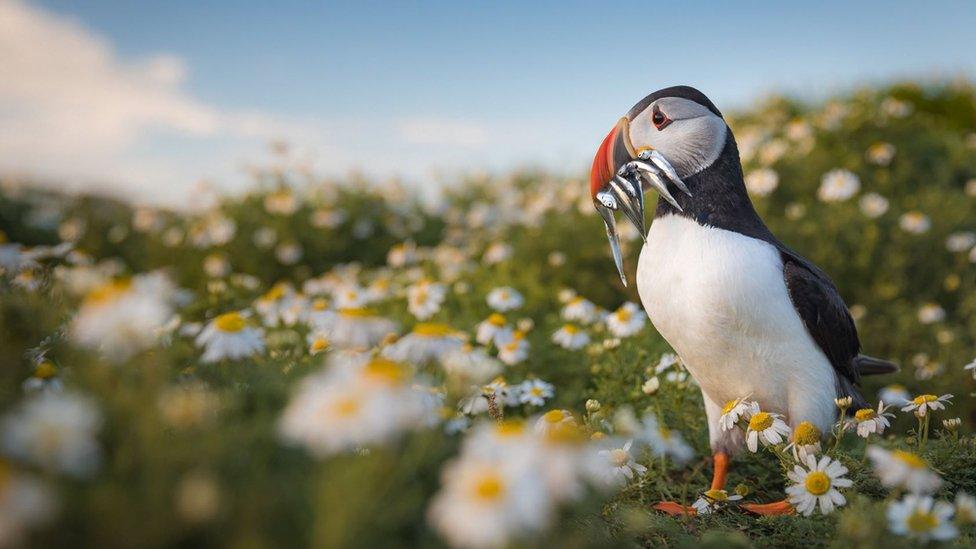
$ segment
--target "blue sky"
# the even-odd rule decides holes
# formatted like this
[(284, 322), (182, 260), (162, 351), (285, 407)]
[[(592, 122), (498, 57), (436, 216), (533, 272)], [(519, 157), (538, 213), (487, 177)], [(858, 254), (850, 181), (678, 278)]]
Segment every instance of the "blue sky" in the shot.
[[(65, 127), (58, 115), (75, 130), (69, 136), (31, 131), (29, 143), (15, 142), (7, 159), (0, 151), (0, 171), (42, 175), (77, 187), (114, 189), (139, 199), (181, 204), (201, 177), (231, 191), (245, 185), (242, 164), (262, 162), (268, 139), (286, 138), (323, 173), (342, 174), (358, 168), (376, 176), (401, 175), (421, 186), (455, 173), (536, 165), (570, 173), (583, 171), (595, 146), (620, 114), (653, 89), (680, 83), (696, 85), (726, 111), (777, 90), (815, 98), (862, 83), (902, 77), (976, 74), (976, 10), (968, 2), (817, 2), (812, 8), (755, 2), (584, 3), (580, 2), (428, 2), (423, 4), (350, 2), (133, 2), (0, 0), (11, 24), (0, 24), (0, 63), (19, 55), (21, 72), (38, 81), (35, 88), (0, 91), (0, 128), (11, 113), (18, 119), (7, 128)], [(55, 44), (45, 56), (8, 45), (14, 41)], [(58, 96), (48, 105), (37, 90), (54, 85), (69, 66)], [(10, 129), (0, 140), (17, 139)]]

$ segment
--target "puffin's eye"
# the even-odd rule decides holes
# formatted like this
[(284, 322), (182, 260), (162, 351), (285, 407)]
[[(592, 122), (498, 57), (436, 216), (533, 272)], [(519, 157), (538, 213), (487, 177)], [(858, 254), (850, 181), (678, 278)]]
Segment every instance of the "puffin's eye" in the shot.
[(655, 126), (658, 130), (662, 130), (673, 121), (665, 115), (659, 108), (660, 107), (655, 106), (652, 115), (652, 121)]

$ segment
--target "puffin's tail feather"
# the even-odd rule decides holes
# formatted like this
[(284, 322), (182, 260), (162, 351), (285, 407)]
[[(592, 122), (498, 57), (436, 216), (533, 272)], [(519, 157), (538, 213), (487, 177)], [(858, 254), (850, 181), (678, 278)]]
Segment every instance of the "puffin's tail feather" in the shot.
[(851, 380), (844, 376), (837, 375), (836, 380), (836, 390), (838, 397), (852, 397), (852, 409), (857, 410), (870, 407), (867, 401), (861, 394), (859, 390)]
[(863, 376), (877, 375), (894, 373), (899, 371), (899, 367), (892, 362), (868, 356), (863, 354), (857, 356), (853, 359), (854, 365), (859, 374)]

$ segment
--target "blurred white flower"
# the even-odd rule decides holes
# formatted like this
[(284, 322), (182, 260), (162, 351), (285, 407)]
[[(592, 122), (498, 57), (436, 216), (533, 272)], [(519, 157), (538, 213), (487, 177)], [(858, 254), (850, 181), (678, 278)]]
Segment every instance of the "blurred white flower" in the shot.
[(910, 211), (902, 215), (899, 219), (899, 225), (901, 229), (909, 233), (916, 234), (922, 234), (928, 231), (931, 227), (931, 221), (929, 217), (921, 212), (917, 211)]
[(430, 361), (441, 360), (450, 353), (461, 349), (465, 343), (461, 334), (448, 325), (440, 323), (417, 323), (411, 332), (383, 349), (383, 355), (394, 360), (416, 364), (420, 364)]
[(946, 240), (946, 246), (947, 250), (954, 253), (959, 252), (964, 252), (969, 250), (976, 246), (976, 233), (969, 231), (962, 231), (960, 232), (954, 232), (949, 235)]
[(859, 201), (859, 206), (863, 214), (868, 217), (873, 219), (881, 216), (887, 212), (889, 208), (889, 201), (884, 197), (877, 193), (872, 192), (864, 194)]
[(410, 240), (391, 247), (387, 254), (387, 265), (398, 268), (414, 264), (419, 260), (419, 256), (416, 244)]
[(523, 361), (528, 357), (529, 343), (525, 338), (524, 333), (520, 331), (504, 330), (495, 335), (495, 343), (498, 348), (498, 358), (506, 364), (513, 365)]
[(910, 115), (914, 110), (914, 105), (910, 102), (897, 99), (893, 97), (889, 97), (882, 100), (881, 107), (882, 112), (894, 118), (904, 118)]
[(590, 338), (588, 334), (577, 326), (572, 324), (565, 324), (552, 334), (552, 341), (561, 347), (570, 350), (577, 350), (585, 346), (590, 342)]
[(119, 279), (100, 286), (87, 294), (70, 327), (71, 334), (75, 341), (84, 346), (98, 349), (110, 360), (118, 362), (126, 360), (138, 352), (152, 346), (158, 341), (160, 330), (173, 315), (171, 303), (174, 295), (174, 288), (166, 277), (159, 273), (147, 273), (128, 279)]
[(646, 315), (642, 309), (637, 305), (631, 302), (626, 302), (614, 312), (606, 316), (605, 321), (610, 332), (617, 337), (629, 337), (636, 334), (644, 327), (646, 320)]
[(889, 503), (886, 514), (889, 522), (889, 529), (896, 534), (916, 539), (922, 542), (933, 540), (945, 541), (955, 538), (958, 534), (958, 529), (952, 522), (953, 508), (951, 504), (944, 502), (934, 502), (931, 497), (908, 494), (902, 500)]
[(488, 265), (499, 263), (506, 260), (511, 257), (513, 250), (511, 246), (504, 243), (497, 242), (490, 245), (486, 250), (482, 258), (484, 263)]
[(487, 382), (502, 371), (503, 367), (501, 363), (488, 355), (483, 349), (479, 349), (467, 347), (463, 347), (446, 354), (442, 360), (442, 365), (447, 375), (458, 382), (466, 384), (479, 384)]
[(909, 402), (912, 398), (910, 394), (903, 386), (896, 384), (892, 384), (881, 389), (878, 394), (878, 397), (880, 401), (888, 402), (896, 406), (900, 406)]
[(374, 310), (365, 308), (340, 308), (330, 320), (326, 319), (325, 324), (320, 327), (320, 331), (336, 348), (355, 350), (366, 350), (378, 344), (387, 336), (397, 332), (397, 325), (392, 321), (377, 314)]
[(485, 320), (479, 323), (476, 327), (475, 341), (483, 345), (488, 345), (495, 341), (496, 336), (506, 327), (506, 320), (504, 316), (498, 313), (493, 313)]
[(54, 495), (46, 485), (32, 476), (14, 471), (10, 465), (0, 459), (0, 547), (20, 547), (29, 530), (55, 519), (58, 505)]
[(405, 431), (419, 429), (430, 425), (437, 415), (437, 406), (433, 405), (425, 386), (417, 384), (407, 366), (385, 358), (355, 353), (339, 353), (330, 358), (329, 368), (306, 378), (286, 407), (279, 421), (279, 431), (286, 441), (303, 445), (316, 456), (322, 457), (368, 445), (388, 443)]
[(749, 420), (752, 416), (760, 411), (759, 405), (754, 401), (749, 400), (745, 397), (726, 402), (723, 406), (720, 418), (720, 425), (723, 431), (730, 431), (736, 428), (740, 419)]
[(768, 168), (764, 168), (750, 171), (745, 178), (745, 183), (748, 193), (753, 195), (762, 197), (770, 194), (777, 188), (779, 181), (779, 177), (776, 171)]
[(287, 188), (282, 188), (267, 194), (264, 198), (263, 204), (266, 212), (273, 215), (280, 215), (287, 216), (296, 212), (299, 206), (299, 202), (292, 191)]
[(700, 496), (692, 505), (697, 515), (703, 515), (712, 513), (720, 509), (730, 502), (743, 499), (743, 496), (736, 494), (730, 495), (726, 490), (720, 489), (709, 489)]
[(844, 476), (849, 470), (840, 463), (827, 456), (821, 457), (819, 461), (812, 455), (807, 455), (804, 463), (794, 465), (794, 469), (788, 473), (789, 479), (794, 483), (786, 488), (789, 502), (794, 505), (798, 513), (808, 517), (814, 512), (818, 505), (822, 514), (830, 514), (835, 508), (846, 504), (846, 499), (837, 489), (851, 486), (853, 482)]
[(824, 202), (839, 202), (848, 200), (856, 194), (860, 189), (860, 179), (853, 173), (844, 169), (835, 169), (826, 173), (823, 177), (818, 192), (818, 198)]
[(932, 493), (938, 489), (942, 482), (938, 475), (929, 469), (925, 461), (919, 456), (910, 452), (899, 450), (889, 451), (878, 446), (868, 446), (866, 453), (871, 462), (883, 486), (891, 488), (896, 487), (904, 488), (913, 493), (920, 494)]
[(918, 310), (917, 316), (919, 321), (923, 324), (930, 324), (943, 321), (945, 319), (946, 313), (944, 309), (940, 305), (933, 303), (928, 303), (921, 306)]
[(886, 142), (878, 142), (873, 144), (867, 149), (866, 156), (869, 162), (876, 165), (884, 167), (890, 164), (894, 157), (896, 149), (894, 145)]
[(430, 318), (439, 311), (446, 297), (447, 289), (443, 284), (435, 283), (427, 280), (423, 280), (407, 288), (408, 308), (409, 312), (422, 321)]
[(264, 351), (264, 333), (262, 329), (248, 326), (245, 317), (239, 312), (235, 311), (222, 314), (216, 317), (204, 327), (196, 339), (196, 345), (205, 349), (200, 361), (207, 363), (226, 359), (237, 360), (249, 357)]
[(972, 376), (976, 379), (976, 359), (975, 357), (972, 361), (964, 366), (963, 369), (971, 372)]
[(671, 457), (676, 463), (682, 464), (688, 462), (694, 455), (693, 449), (686, 443), (679, 432), (669, 429), (664, 425), (653, 415), (646, 415), (638, 426), (637, 438), (650, 446), (655, 455)]
[(561, 313), (564, 319), (571, 321), (576, 321), (585, 324), (593, 323), (598, 317), (598, 311), (596, 305), (581, 296), (576, 296), (569, 300), (563, 308)]
[(301, 245), (294, 241), (287, 241), (279, 244), (275, 249), (275, 257), (282, 265), (293, 265), (299, 262), (303, 255), (304, 251)]
[(29, 398), (4, 417), (0, 426), (0, 448), (7, 456), (42, 467), (47, 470), (60, 472), (78, 477), (88, 477), (95, 472), (101, 462), (101, 451), (96, 438), (102, 423), (101, 414), (90, 399), (75, 393), (57, 393), (43, 392)]
[(496, 311), (504, 312), (520, 308), (524, 303), (524, 298), (518, 291), (510, 287), (500, 287), (492, 290), (487, 294), (486, 300), (488, 305)]

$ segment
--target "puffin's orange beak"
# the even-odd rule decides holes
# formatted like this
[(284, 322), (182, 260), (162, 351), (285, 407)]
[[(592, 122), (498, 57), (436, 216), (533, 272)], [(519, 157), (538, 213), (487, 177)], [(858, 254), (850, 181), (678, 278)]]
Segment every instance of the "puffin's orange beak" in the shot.
[(590, 183), (591, 196), (596, 200), (596, 194), (605, 188), (616, 175), (619, 169), (629, 162), (637, 158), (637, 153), (631, 143), (629, 135), (629, 120), (624, 116), (607, 135), (598, 149), (591, 168)]

